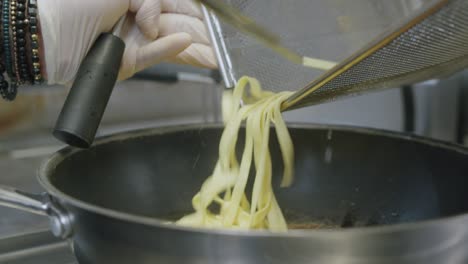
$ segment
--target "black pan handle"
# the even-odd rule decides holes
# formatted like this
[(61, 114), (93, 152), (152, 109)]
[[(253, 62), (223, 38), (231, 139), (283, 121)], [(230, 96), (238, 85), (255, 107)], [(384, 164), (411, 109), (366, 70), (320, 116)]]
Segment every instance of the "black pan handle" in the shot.
[(75, 80), (66, 100), (56, 124), (53, 134), (56, 138), (65, 143), (72, 146), (82, 148), (89, 148), (93, 142), (98, 128), (118, 77), (120, 67), (125, 48), (125, 44), (123, 40), (116, 36), (110, 33), (103, 33), (96, 41), (91, 49), (86, 56), (80, 67)]

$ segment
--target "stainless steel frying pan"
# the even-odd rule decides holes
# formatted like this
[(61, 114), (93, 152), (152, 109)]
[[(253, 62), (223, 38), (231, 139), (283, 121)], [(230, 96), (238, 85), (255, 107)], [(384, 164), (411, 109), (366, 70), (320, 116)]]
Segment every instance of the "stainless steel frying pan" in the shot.
[[(70, 241), (80, 264), (162, 263), (166, 264), (201, 263), (240, 263), (244, 264), (283, 263), (303, 264), (307, 263), (418, 264), (452, 263), (463, 264), (468, 263), (468, 194), (468, 150), (455, 145), (389, 132), (348, 127), (300, 125), (291, 125), (291, 131), (296, 150), (296, 178), (292, 188), (276, 189), (277, 197), (292, 228), (312, 228), (312, 230), (296, 229), (284, 234), (275, 234), (261, 231), (247, 232), (185, 228), (169, 224), (167, 220), (176, 219), (191, 210), (190, 199), (210, 172), (217, 158), (218, 142), (223, 127), (214, 125), (194, 125), (159, 128), (117, 135), (102, 139), (90, 150), (65, 149), (52, 156), (39, 171), (38, 179), (48, 194), (34, 196), (4, 187), (0, 188), (0, 203), (49, 217), (54, 234)], [(281, 161), (276, 142), (272, 142), (274, 171), (281, 172)], [(275, 188), (278, 182), (280, 175), (275, 175)]]

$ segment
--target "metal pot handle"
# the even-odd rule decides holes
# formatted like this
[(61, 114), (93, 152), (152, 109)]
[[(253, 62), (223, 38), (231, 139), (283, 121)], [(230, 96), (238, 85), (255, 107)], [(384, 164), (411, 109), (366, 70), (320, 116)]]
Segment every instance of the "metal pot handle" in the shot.
[(63, 239), (71, 237), (72, 233), (72, 216), (68, 213), (60, 206), (52, 201), (51, 196), (46, 193), (40, 195), (36, 195), (25, 192), (9, 187), (0, 185), (0, 205), (40, 215), (49, 217), (51, 230), (54, 235)]

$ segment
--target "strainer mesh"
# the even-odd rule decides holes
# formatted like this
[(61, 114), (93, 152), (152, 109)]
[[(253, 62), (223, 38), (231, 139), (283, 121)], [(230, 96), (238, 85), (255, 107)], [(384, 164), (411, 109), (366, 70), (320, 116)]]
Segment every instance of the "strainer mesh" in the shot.
[[(281, 37), (284, 45), (302, 55), (338, 62), (343, 61), (377, 37), (384, 31), (393, 26), (423, 7), (432, 5), (442, 0), (398, 0), (392, 1), (380, 0), (327, 0), (321, 1), (299, 0), (224, 0), (229, 4), (237, 8), (244, 14), (252, 18), (260, 24)], [(333, 100), (338, 97), (359, 93), (369, 89), (385, 87), (395, 87), (402, 84), (435, 77), (441, 74), (463, 68), (468, 62), (468, 0), (449, 0), (447, 5), (440, 11), (429, 17), (362, 61), (321, 86), (311, 94), (300, 101), (297, 105), (307, 105)], [(266, 89), (275, 90), (299, 90), (321, 77), (324, 72), (303, 67), (289, 62), (251, 38), (222, 23), (224, 40), (232, 63), (234, 76), (237, 79), (246, 74), (258, 78)]]
[(399, 84), (412, 82), (436, 77), (447, 72), (454, 71), (465, 66), (468, 59), (468, 1), (462, 0), (456, 0), (412, 28), (407, 31), (391, 42), (362, 61), (316, 90), (305, 100), (309, 103), (330, 100), (337, 96), (358, 93), (368, 89), (392, 87)]
[[(420, 2), (422, 0), (404, 0), (405, 4), (398, 1), (360, 0), (328, 0), (324, 1), (296, 0), (225, 0), (225, 2), (235, 7), (272, 32), (280, 36), (284, 45), (302, 55), (338, 62), (344, 59), (376, 36), (397, 18), (404, 17), (407, 9), (411, 9), (410, 3)], [(290, 62), (286, 60), (250, 37), (241, 33), (222, 22), (224, 38), (233, 65), (234, 73), (237, 79), (245, 74), (258, 78), (264, 87), (271, 90), (298, 90), (322, 74), (323, 71), (305, 68)]]

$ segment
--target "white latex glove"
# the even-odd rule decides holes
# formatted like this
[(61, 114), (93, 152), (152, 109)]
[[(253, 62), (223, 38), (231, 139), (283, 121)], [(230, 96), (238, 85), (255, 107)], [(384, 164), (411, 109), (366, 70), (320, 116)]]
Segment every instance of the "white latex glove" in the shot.
[(67, 84), (73, 81), (81, 62), (99, 35), (104, 32), (109, 32), (121, 17), (128, 12), (130, 17), (127, 21), (126, 32), (122, 37), (126, 43), (126, 48), (120, 72), (119, 79), (125, 79), (130, 77), (138, 71), (163, 61), (188, 64), (210, 68), (216, 68), (216, 61), (207, 36), (199, 7), (191, 0), (38, 0), (38, 8), (43, 46), (43, 54), (46, 70), (46, 79), (49, 84)]

